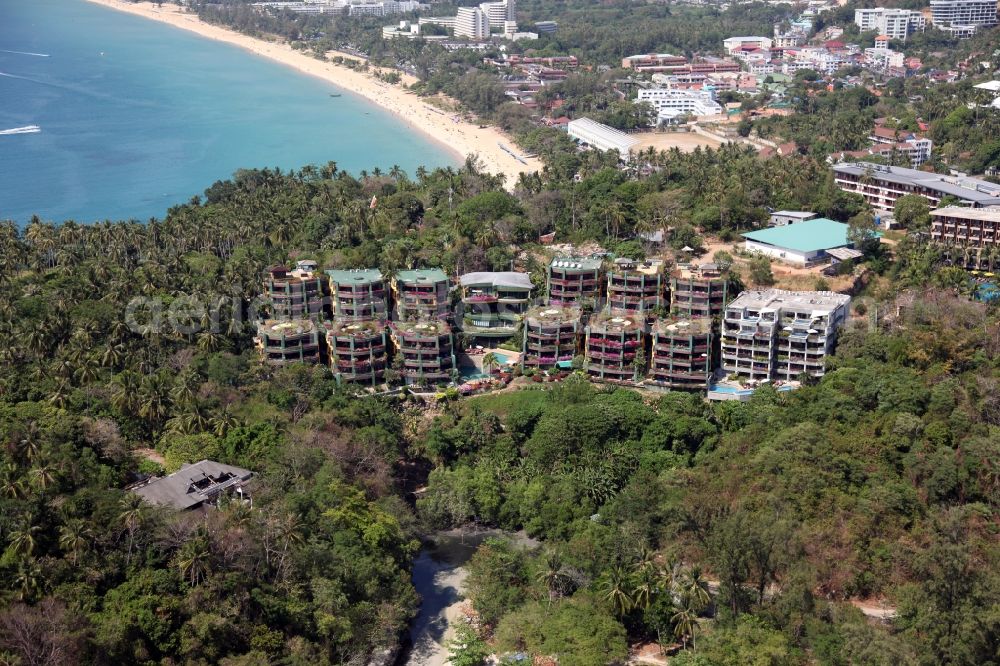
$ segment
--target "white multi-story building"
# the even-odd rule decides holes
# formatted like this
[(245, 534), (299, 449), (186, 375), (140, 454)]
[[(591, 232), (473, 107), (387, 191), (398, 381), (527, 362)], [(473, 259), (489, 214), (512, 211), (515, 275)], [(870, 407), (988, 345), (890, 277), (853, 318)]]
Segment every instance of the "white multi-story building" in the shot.
[(826, 357), (833, 352), (839, 328), (846, 322), (851, 299), (847, 295), (826, 291), (796, 292), (770, 289), (743, 292), (726, 307), (722, 329), (722, 366), (727, 373), (759, 381), (766, 380), (794, 381), (802, 374), (818, 377), (824, 375)]
[(481, 3), (478, 7), (486, 14), (490, 28), (503, 28), (506, 21), (516, 21), (516, 0), (500, 0), (502, 1)]
[(722, 42), (726, 53), (731, 55), (734, 51), (742, 47), (747, 46), (763, 49), (768, 49), (772, 48), (773, 42), (771, 38), (759, 36), (740, 36), (727, 38)]
[(653, 88), (638, 90), (637, 102), (646, 102), (656, 110), (661, 120), (669, 120), (679, 115), (689, 114), (697, 116), (708, 116), (721, 114), (724, 109), (715, 101), (711, 92), (703, 90), (690, 90), (666, 88)]
[(490, 34), (490, 25), (486, 14), (479, 8), (460, 7), (457, 12), (454, 25), (454, 33), (456, 37), (464, 37), (476, 40), (487, 39)]
[(926, 25), (926, 20), (922, 12), (902, 9), (872, 8), (861, 8), (855, 10), (855, 16), (854, 21), (861, 31), (874, 31), (896, 40), (906, 40), (909, 35), (915, 32), (922, 32)]
[[(982, 26), (989, 27), (997, 24), (997, 0), (930, 0), (930, 6), (933, 24), (937, 27), (944, 30), (951, 28), (958, 31), (964, 35), (972, 26), (978, 27)], [(975, 33), (975, 27), (971, 31)]]

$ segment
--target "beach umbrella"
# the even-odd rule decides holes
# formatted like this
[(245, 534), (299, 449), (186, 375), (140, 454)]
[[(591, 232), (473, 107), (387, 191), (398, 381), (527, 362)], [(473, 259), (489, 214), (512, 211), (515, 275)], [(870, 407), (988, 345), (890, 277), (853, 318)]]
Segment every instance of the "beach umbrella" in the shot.
[(693, 248), (692, 248), (689, 246), (685, 245), (682, 249), (683, 252), (693, 252)]

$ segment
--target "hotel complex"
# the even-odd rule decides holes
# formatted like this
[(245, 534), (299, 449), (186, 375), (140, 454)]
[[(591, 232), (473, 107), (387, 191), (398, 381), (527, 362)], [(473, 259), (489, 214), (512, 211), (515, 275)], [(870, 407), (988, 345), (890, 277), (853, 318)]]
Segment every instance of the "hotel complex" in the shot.
[(928, 199), (932, 207), (938, 206), (942, 198), (949, 196), (957, 198), (962, 205), (974, 207), (1000, 205), (1000, 185), (979, 179), (955, 176), (949, 176), (908, 168), (887, 166), (863, 162), (837, 164), (833, 166), (835, 182), (844, 191), (860, 194), (875, 208), (885, 211), (892, 211), (898, 198), (908, 194), (918, 194)]
[(932, 222), (931, 231), (931, 238), (939, 243), (979, 249), (990, 248), (1000, 248), (1000, 207), (970, 208), (952, 206), (931, 211)]
[[(452, 299), (452, 284), (445, 272), (435, 268), (403, 270), (388, 278), (376, 269), (342, 269), (317, 272), (315, 262), (300, 262), (293, 280), (283, 267), (270, 267), (263, 287), (268, 293), (303, 294), (303, 304), (315, 300), (305, 294), (329, 294), (309, 319), (300, 315), (310, 308), (286, 309), (290, 314), (260, 321), (256, 341), (262, 360), (278, 365), (292, 362), (326, 364), (338, 382), (375, 386), (398, 379), (411, 386), (457, 381), (463, 374), (462, 359), (517, 337), (521, 354), (516, 362), (525, 372), (582, 370), (594, 380), (663, 389), (707, 390), (717, 369), (748, 379), (796, 380), (801, 374), (821, 375), (840, 326), (846, 318), (850, 297), (829, 292), (750, 291), (729, 302), (729, 276), (713, 264), (681, 265), (668, 274), (662, 261), (608, 260), (604, 255), (554, 257), (547, 270), (544, 304), (532, 306), (533, 285), (528, 274), (512, 271), (467, 273), (458, 277), (454, 289), (459, 299)], [(1000, 209), (950, 209), (935, 211), (934, 239), (996, 243), (1000, 235)], [(810, 223), (839, 224), (820, 218), (772, 228), (770, 232), (809, 232)], [(798, 220), (804, 215), (784, 212)]]

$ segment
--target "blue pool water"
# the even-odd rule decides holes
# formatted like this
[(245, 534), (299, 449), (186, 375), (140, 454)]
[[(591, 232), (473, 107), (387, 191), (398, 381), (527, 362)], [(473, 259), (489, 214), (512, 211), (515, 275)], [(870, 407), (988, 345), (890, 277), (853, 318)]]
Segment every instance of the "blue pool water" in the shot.
[[(445, 148), (413, 132), (403, 122), (357, 96), (231, 45), (212, 41), (183, 30), (79, 0), (0, 0), (0, 218), (24, 223), (33, 213), (55, 221), (161, 217), (171, 205), (184, 202), (240, 168), (267, 167), (295, 168), (332, 161), (351, 172), (378, 167), (387, 172), (396, 163), (412, 175), (416, 167), (453, 165), (457, 159)], [(39, 125), (38, 133), (9, 133), (4, 130)]]

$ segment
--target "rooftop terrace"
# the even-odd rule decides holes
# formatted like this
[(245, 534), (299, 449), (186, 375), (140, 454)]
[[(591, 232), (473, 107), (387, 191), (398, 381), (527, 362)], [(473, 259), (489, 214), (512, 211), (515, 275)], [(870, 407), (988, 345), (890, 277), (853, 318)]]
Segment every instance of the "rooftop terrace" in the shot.
[(657, 319), (654, 324), (654, 332), (660, 335), (669, 336), (701, 336), (710, 334), (712, 331), (712, 319), (708, 317), (697, 317), (693, 318), (675, 318)]
[(451, 332), (451, 328), (448, 323), (440, 320), (420, 320), (422, 321), (409, 322), (397, 321), (390, 324), (393, 329), (404, 335), (411, 336), (436, 336), (445, 335)]
[(580, 320), (582, 313), (580, 309), (576, 307), (566, 306), (540, 306), (528, 310), (524, 318), (529, 325), (539, 326), (566, 323)]
[(333, 283), (362, 283), (375, 282), (383, 279), (381, 271), (377, 269), (333, 269), (325, 271)]
[(384, 329), (384, 324), (374, 321), (364, 320), (362, 321), (335, 321), (326, 325), (327, 330), (329, 335), (337, 337), (369, 337), (380, 334)]
[(459, 279), (462, 286), (490, 285), (497, 288), (503, 287), (521, 289), (532, 289), (533, 285), (530, 279), (530, 275), (522, 272), (475, 272), (462, 275)]
[(431, 284), (441, 282), (447, 282), (448, 278), (442, 270), (437, 268), (405, 270), (397, 272), (396, 277), (397, 281), (404, 283), (416, 283)]
[(284, 336), (287, 337), (305, 335), (315, 332), (317, 328), (316, 324), (310, 320), (300, 319), (289, 321), (267, 320), (260, 323), (258, 329), (260, 334), (275, 338)]
[(612, 270), (616, 273), (638, 273), (650, 276), (655, 276), (663, 270), (663, 264), (662, 260), (637, 261), (622, 258), (615, 260), (612, 266)]
[(603, 258), (596, 256), (581, 257), (561, 256), (553, 257), (549, 268), (587, 270), (599, 270), (603, 263)]
[(777, 289), (744, 291), (728, 305), (728, 308), (747, 308), (753, 310), (777, 310), (785, 308), (796, 309), (807, 309), (813, 312), (827, 312), (850, 302), (850, 296), (830, 291), (802, 291), (796, 292)]
[(632, 334), (643, 331), (642, 323), (632, 317), (624, 315), (602, 313), (591, 318), (589, 325), (590, 329), (595, 332), (616, 333), (627, 333)]

